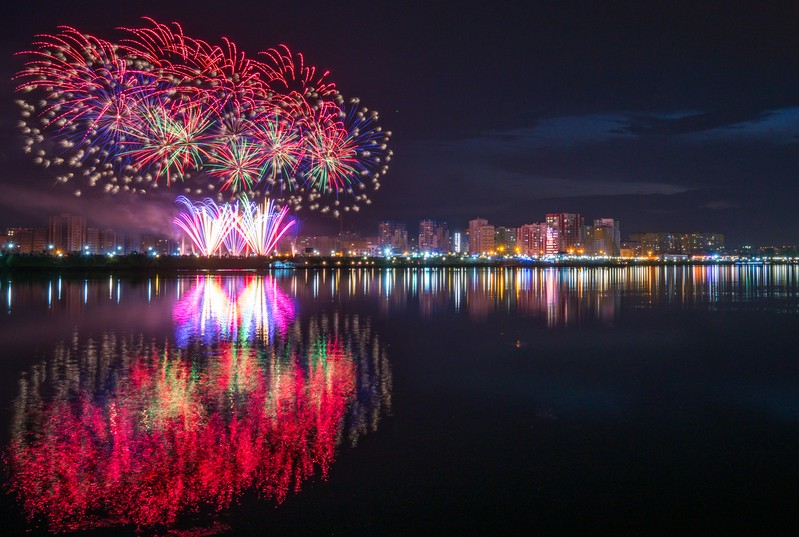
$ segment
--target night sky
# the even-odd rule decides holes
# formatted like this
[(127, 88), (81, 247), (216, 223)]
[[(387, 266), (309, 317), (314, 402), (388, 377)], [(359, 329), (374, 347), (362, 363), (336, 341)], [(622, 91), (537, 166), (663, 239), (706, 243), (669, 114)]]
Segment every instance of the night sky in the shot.
[[(163, 22), (180, 21), (188, 35), (215, 43), (225, 35), (250, 55), (282, 43), (303, 52), (308, 62), (329, 70), (341, 93), (381, 112), (381, 124), (392, 132), (393, 161), (372, 206), (347, 220), (346, 226), (374, 235), (379, 219), (405, 220), (413, 232), (420, 217), (446, 220), (456, 230), (478, 215), (497, 225), (517, 226), (542, 220), (547, 212), (582, 212), (586, 218), (617, 217), (624, 235), (642, 231), (714, 231), (726, 234), (728, 244), (799, 244), (799, 27), (799, 8), (757, 1), (744, 8), (735, 3), (663, 2), (521, 2), (508, 6), (487, 2), (330, 2), (210, 1), (178, 2), (164, 0), (129, 2), (18, 2), (4, 7), (0, 54), (0, 225), (44, 225), (47, 215), (62, 210), (86, 213), (95, 224), (169, 231), (173, 207), (169, 197), (102, 196), (97, 192), (75, 199), (72, 188), (52, 185), (53, 172), (35, 167), (23, 152), (11, 78), (23, 63), (13, 52), (28, 48), (36, 33), (54, 33), (60, 23), (113, 40), (118, 26), (135, 26), (145, 14)], [(306, 233), (339, 228), (331, 219), (308, 213), (301, 215)]]

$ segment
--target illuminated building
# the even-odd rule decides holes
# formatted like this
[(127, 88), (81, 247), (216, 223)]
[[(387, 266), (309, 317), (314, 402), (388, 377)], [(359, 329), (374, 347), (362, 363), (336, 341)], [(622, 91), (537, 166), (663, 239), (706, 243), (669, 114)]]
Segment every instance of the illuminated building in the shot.
[(523, 224), (517, 231), (517, 246), (519, 249), (519, 254), (526, 256), (536, 256), (546, 254), (546, 246), (547, 226), (545, 223)]
[(15, 253), (29, 254), (33, 252), (33, 228), (21, 227), (15, 227), (7, 229), (7, 249)]
[(497, 226), (494, 230), (494, 249), (499, 253), (503, 253), (511, 255), (515, 254), (517, 243), (517, 232), (516, 228), (513, 228)]
[(631, 242), (636, 245), (636, 254), (646, 256), (658, 256), (666, 254), (694, 255), (703, 254), (713, 254), (721, 252), (724, 248), (724, 234), (701, 232), (677, 233), (649, 233), (637, 233), (630, 236)]
[(339, 235), (335, 250), (343, 255), (354, 256), (370, 255), (376, 248), (377, 237), (362, 237), (358, 232), (342, 232)]
[(419, 220), (418, 249), (420, 253), (428, 252), (443, 253), (449, 252), (450, 244), (450, 236), (449, 229), (446, 222), (441, 222), (431, 219)]
[(469, 221), (469, 254), (489, 254), (494, 251), (494, 245), (495, 233), (494, 226), (488, 224), (487, 220), (479, 218)]
[(455, 232), (452, 236), (452, 251), (455, 253), (463, 253), (465, 250), (464, 237), (461, 232)]
[(681, 235), (680, 240), (682, 252), (681, 253), (690, 255), (703, 254), (715, 254), (721, 252), (724, 248), (724, 235), (717, 233), (686, 233)]
[(95, 254), (99, 253), (100, 249), (100, 230), (97, 228), (87, 227), (86, 234), (86, 241), (84, 246), (84, 250), (91, 254)]
[(559, 214), (547, 214), (545, 222), (546, 228), (545, 245), (544, 249), (546, 254), (557, 254), (560, 250), (560, 235), (562, 224)]
[(435, 220), (427, 219), (419, 221), (418, 248), (420, 252), (432, 252), (437, 250), (436, 237), (436, 232), (437, 224)]
[(332, 254), (335, 250), (337, 245), (334, 237), (328, 236), (306, 236), (298, 239), (298, 247), (300, 252), (311, 255), (316, 255), (327, 256)]
[(81, 251), (86, 243), (86, 235), (87, 229), (85, 217), (65, 214), (51, 216), (49, 220), (49, 235), (50, 241), (53, 245), (55, 250), (65, 252), (70, 252)]
[(611, 218), (603, 218), (599, 219), (595, 219), (593, 226), (586, 226), (586, 234), (584, 240), (585, 253), (591, 255), (597, 255), (616, 256), (620, 255), (620, 231), (619, 222)]
[(379, 223), (378, 243), (379, 249), (384, 250), (390, 247), (393, 251), (400, 252), (408, 251), (408, 237), (406, 224), (392, 221), (384, 221)]
[(583, 215), (574, 213), (554, 213), (546, 215), (547, 234), (546, 249), (546, 254), (565, 253), (578, 253), (583, 247)]
[(583, 218), (582, 214), (565, 213), (560, 214), (562, 224), (560, 236), (560, 244), (561, 251), (572, 253), (576, 253), (582, 248), (583, 238), (582, 234), (583, 228)]

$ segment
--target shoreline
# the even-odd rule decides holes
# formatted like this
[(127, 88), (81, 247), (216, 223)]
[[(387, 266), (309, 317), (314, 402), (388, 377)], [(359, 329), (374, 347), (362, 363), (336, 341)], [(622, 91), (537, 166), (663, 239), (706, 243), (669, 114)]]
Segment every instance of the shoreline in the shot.
[(397, 268), (617, 268), (661, 266), (780, 266), (799, 265), (799, 259), (788, 258), (759, 260), (741, 258), (735, 259), (636, 259), (632, 258), (541, 260), (511, 258), (505, 259), (469, 258), (449, 256), (424, 258), (346, 257), (290, 257), (278, 256), (256, 257), (217, 257), (205, 258), (193, 256), (150, 256), (139, 254), (111, 257), (103, 255), (80, 255), (60, 257), (22, 254), (0, 257), (0, 273), (41, 272), (63, 271), (68, 272), (131, 272), (135, 273), (174, 272), (258, 271), (357, 268), (386, 269)]

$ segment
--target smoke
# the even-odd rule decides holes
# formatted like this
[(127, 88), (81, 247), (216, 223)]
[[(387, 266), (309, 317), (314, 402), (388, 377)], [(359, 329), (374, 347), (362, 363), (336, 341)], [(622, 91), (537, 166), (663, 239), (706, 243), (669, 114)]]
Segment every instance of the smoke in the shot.
[[(49, 216), (64, 213), (86, 217), (93, 226), (131, 232), (146, 233), (164, 236), (174, 236), (173, 220), (178, 211), (174, 204), (174, 199), (177, 194), (172, 192), (132, 196), (122, 195), (107, 195), (97, 192), (84, 191), (83, 195), (78, 197), (58, 188), (38, 188), (4, 184), (0, 183), (0, 205), (5, 213), (25, 215), (29, 221), (38, 220), (41, 225), (46, 225)], [(12, 221), (8, 225), (15, 225)]]

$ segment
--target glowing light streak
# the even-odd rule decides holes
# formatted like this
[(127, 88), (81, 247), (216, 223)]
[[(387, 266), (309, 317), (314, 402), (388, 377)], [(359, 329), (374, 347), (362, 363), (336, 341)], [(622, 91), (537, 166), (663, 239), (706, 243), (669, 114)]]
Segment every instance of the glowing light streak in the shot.
[(228, 253), (238, 256), (245, 247), (255, 255), (269, 255), (276, 247), (278, 242), (295, 224), (296, 220), (287, 220), (288, 208), (277, 209), (273, 200), (266, 200), (261, 204), (249, 201), (244, 195), (238, 203), (218, 205), (209, 198), (200, 203), (192, 203), (186, 198), (181, 196), (175, 201), (186, 208), (173, 221), (187, 235), (201, 255), (208, 256), (218, 253), (223, 244), (228, 245)]
[(174, 223), (185, 232), (202, 256), (211, 256), (218, 252), (226, 237), (235, 224), (236, 217), (230, 205), (217, 206), (212, 200), (207, 199), (199, 203), (194, 203), (180, 195), (175, 202), (183, 205), (186, 209), (175, 218)]
[(238, 228), (251, 251), (258, 255), (267, 255), (274, 250), (280, 238), (297, 222), (293, 220), (284, 223), (288, 210), (287, 206), (277, 210), (273, 200), (267, 200), (259, 205), (244, 198), (238, 221)]

